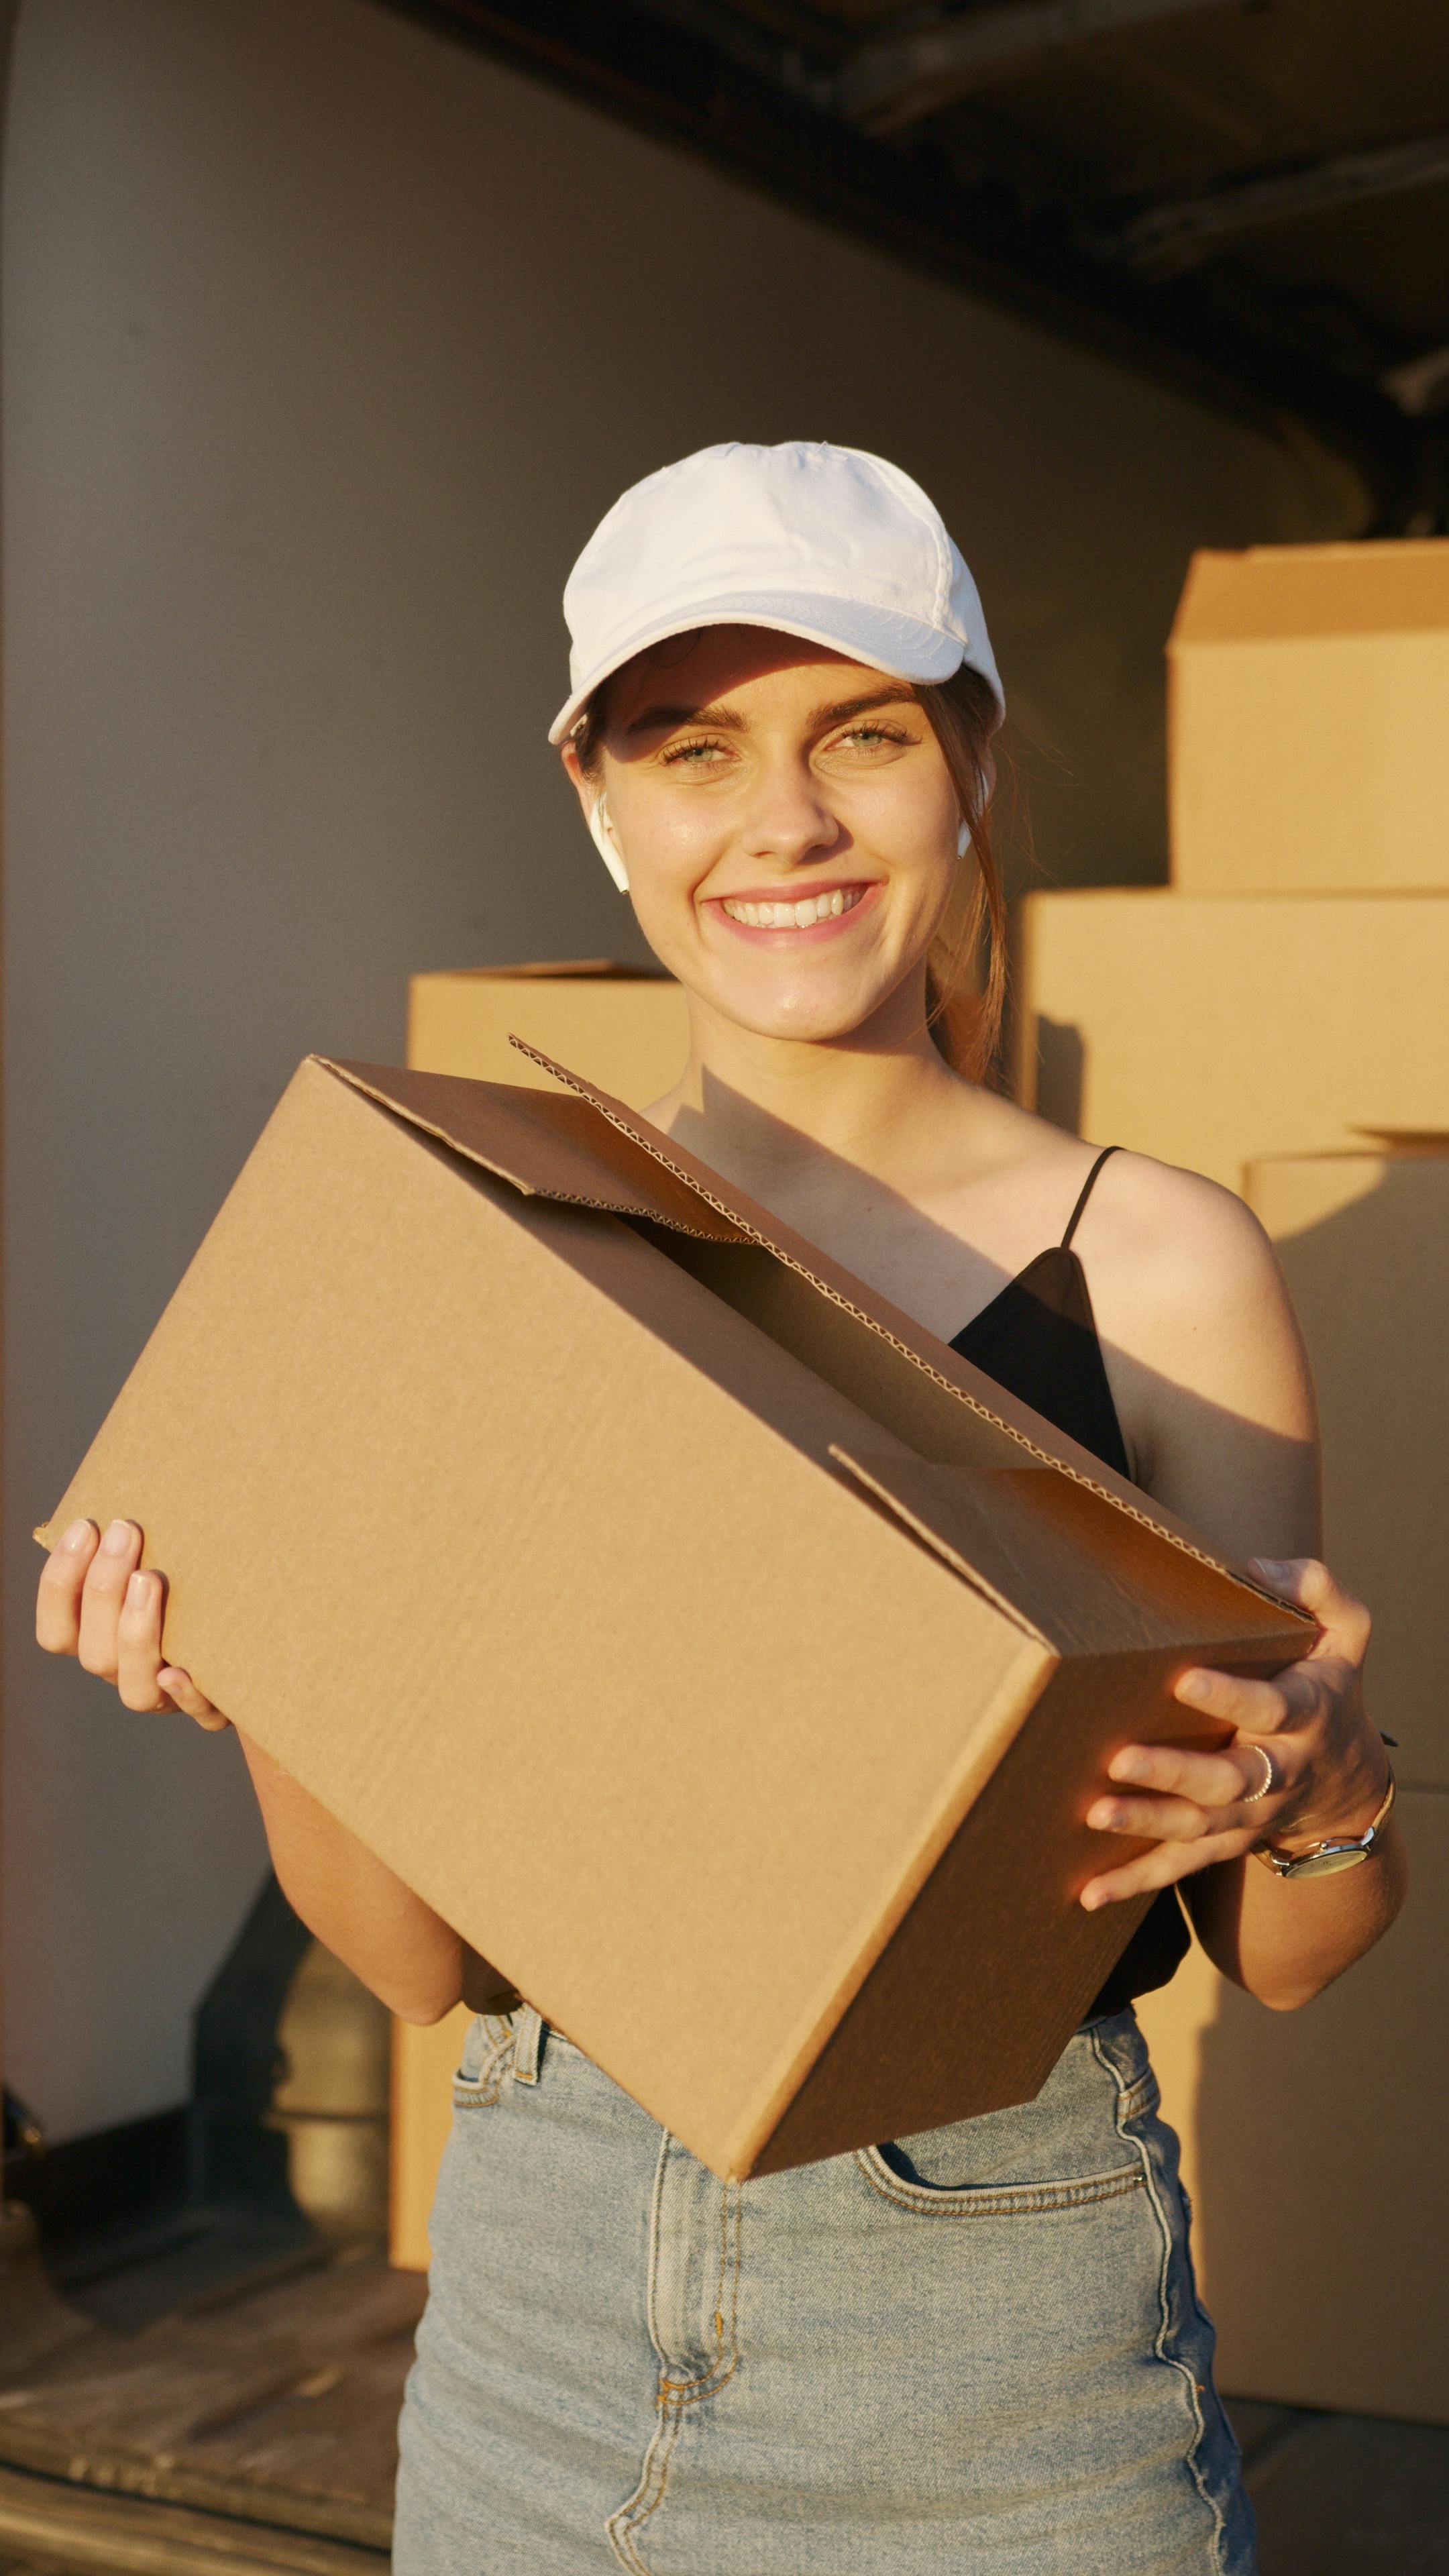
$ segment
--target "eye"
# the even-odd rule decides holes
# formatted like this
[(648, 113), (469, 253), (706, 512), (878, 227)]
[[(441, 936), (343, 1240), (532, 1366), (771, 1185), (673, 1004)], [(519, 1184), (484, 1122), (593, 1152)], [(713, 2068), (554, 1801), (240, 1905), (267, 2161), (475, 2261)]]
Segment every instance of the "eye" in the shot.
[(663, 766), (700, 770), (729, 759), (728, 746), (721, 741), (702, 738), (698, 738), (669, 746), (661, 755)]
[(884, 751), (913, 746), (917, 738), (908, 728), (886, 721), (870, 718), (850, 727), (834, 738), (827, 748), (860, 753), (867, 757), (877, 756)]

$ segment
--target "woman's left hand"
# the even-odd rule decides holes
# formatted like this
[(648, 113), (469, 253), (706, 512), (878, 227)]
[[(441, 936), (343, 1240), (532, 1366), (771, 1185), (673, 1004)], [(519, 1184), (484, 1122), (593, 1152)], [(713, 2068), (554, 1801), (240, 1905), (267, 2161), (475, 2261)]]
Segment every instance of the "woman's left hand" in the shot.
[[(1186, 1705), (1233, 1724), (1237, 1735), (1215, 1753), (1161, 1745), (1126, 1745), (1107, 1766), (1121, 1793), (1098, 1798), (1085, 1821), (1100, 1832), (1151, 1840), (1152, 1848), (1127, 1864), (1090, 1880), (1079, 1900), (1089, 1910), (1166, 1886), (1221, 1862), (1239, 1859), (1265, 1840), (1286, 1851), (1366, 1832), (1383, 1800), (1389, 1777), (1382, 1739), (1366, 1718), (1362, 1695), (1362, 1669), (1370, 1632), (1369, 1614), (1317, 1560), (1257, 1561), (1250, 1568), (1266, 1585), (1316, 1618), (1320, 1633), (1307, 1656), (1267, 1682), (1194, 1667), (1181, 1676), (1174, 1695)], [(1272, 1763), (1272, 1785), (1261, 1799), (1251, 1795), (1265, 1784), (1264, 1754)]]

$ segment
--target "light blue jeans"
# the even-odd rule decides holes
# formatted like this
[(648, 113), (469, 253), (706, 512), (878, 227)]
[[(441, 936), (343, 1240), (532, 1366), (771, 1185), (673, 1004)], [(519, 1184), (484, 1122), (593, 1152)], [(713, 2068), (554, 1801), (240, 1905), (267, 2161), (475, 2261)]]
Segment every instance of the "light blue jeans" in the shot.
[(1190, 2576), (1252, 2576), (1254, 2540), (1234, 2443), (1212, 2383), (1213, 2332), (1195, 2296), (1173, 2134), (1156, 2115), (1157, 2087), (1130, 2010), (1078, 2032), (1034, 2103), (742, 2185), (722, 2185), (581, 2053), (525, 2010), (472, 2025), (434, 2215), (432, 2284), (404, 2409), (394, 2568), (399, 2576), (598, 2576), (618, 2567), (660, 2576)]

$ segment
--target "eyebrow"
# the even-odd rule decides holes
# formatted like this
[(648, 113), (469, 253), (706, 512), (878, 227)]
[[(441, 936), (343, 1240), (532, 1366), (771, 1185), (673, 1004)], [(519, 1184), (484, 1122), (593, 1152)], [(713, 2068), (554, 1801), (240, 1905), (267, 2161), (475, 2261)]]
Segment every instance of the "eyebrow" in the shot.
[[(626, 737), (699, 723), (738, 734), (748, 730), (747, 720), (732, 709), (710, 705), (699, 706), (656, 701), (630, 720), (624, 728)], [(908, 682), (880, 688), (847, 700), (824, 704), (811, 711), (806, 729), (815, 732), (889, 704), (919, 704), (915, 690)]]
[(746, 719), (730, 709), (711, 706), (701, 707), (659, 702), (645, 708), (624, 727), (626, 736), (672, 728), (691, 723), (705, 723), (718, 729), (740, 732), (747, 730)]

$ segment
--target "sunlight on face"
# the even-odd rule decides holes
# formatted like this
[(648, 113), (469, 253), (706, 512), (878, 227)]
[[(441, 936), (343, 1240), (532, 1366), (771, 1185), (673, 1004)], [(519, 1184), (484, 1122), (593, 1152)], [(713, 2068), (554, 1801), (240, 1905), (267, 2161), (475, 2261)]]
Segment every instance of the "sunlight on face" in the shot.
[(833, 651), (762, 628), (713, 627), (637, 658), (609, 684), (601, 776), (581, 783), (575, 758), (565, 757), (588, 803), (601, 785), (626, 860), (636, 915), (655, 954), (683, 985), (734, 1023), (763, 1035), (823, 1042), (862, 1028), (894, 997), (918, 997), (927, 949), (945, 910), (957, 869), (958, 802), (937, 738), (911, 687)]

